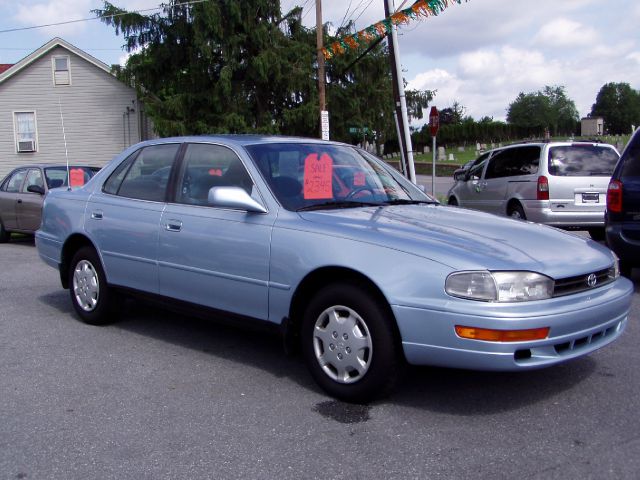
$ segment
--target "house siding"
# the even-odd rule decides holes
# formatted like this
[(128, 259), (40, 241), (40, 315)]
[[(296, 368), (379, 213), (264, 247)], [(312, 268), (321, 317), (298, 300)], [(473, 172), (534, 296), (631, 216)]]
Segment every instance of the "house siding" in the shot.
[[(130, 145), (140, 141), (139, 126), (139, 110), (135, 90), (127, 86), (110, 74), (63, 47), (56, 47), (17, 73), (0, 84), (0, 179), (17, 166), (33, 163), (66, 163), (64, 141), (60, 111), (61, 105), (63, 115), (69, 163), (84, 164), (102, 167), (117, 154)], [(17, 111), (35, 111), (37, 122), (37, 153), (16, 153), (13, 114)], [(59, 55), (70, 55), (71, 85), (55, 86), (53, 80), (52, 57)]]

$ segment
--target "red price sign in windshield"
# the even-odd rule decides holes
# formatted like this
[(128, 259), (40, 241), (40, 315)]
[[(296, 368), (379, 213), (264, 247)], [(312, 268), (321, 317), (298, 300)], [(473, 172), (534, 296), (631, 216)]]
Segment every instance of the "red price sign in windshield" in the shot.
[(435, 137), (437, 134), (439, 127), (439, 113), (436, 107), (432, 106), (430, 111), (429, 118), (429, 127), (431, 135), (431, 136)]
[(304, 199), (330, 199), (333, 197), (332, 182), (332, 159), (327, 154), (323, 154), (319, 157), (316, 153), (306, 156), (304, 163), (304, 189), (303, 193)]

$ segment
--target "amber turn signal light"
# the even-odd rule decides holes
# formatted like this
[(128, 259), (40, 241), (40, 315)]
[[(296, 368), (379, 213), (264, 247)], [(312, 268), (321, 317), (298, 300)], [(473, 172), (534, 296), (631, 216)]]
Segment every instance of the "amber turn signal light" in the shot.
[(504, 330), (488, 329), (456, 325), (455, 330), (457, 335), (462, 338), (498, 342), (515, 342), (537, 340), (541, 340), (548, 337), (549, 327), (521, 330)]

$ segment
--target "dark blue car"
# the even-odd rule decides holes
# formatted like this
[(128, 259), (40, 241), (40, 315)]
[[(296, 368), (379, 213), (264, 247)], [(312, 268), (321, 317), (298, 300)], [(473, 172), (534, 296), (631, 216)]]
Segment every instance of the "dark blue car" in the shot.
[(615, 169), (610, 182), (607, 195), (606, 230), (607, 243), (620, 259), (621, 272), (629, 277), (633, 267), (640, 267), (640, 129), (638, 129), (632, 137), (621, 157)]

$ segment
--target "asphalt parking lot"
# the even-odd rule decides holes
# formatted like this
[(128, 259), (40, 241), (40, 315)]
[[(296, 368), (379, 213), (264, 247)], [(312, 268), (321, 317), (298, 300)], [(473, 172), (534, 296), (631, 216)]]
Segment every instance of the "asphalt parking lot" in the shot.
[(120, 322), (106, 327), (91, 327), (76, 320), (66, 291), (61, 288), (57, 272), (40, 261), (30, 239), (0, 245), (0, 479), (211, 479), (414, 478), (637, 479), (640, 471), (640, 307), (640, 270), (635, 271), (636, 294), (627, 330), (619, 341), (591, 355), (557, 367), (527, 373), (503, 374), (410, 367), (394, 396), (367, 406), (345, 405), (324, 395), (309, 377), (299, 357), (286, 357), (277, 338), (230, 328), (141, 305), (128, 306)]

